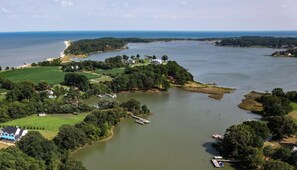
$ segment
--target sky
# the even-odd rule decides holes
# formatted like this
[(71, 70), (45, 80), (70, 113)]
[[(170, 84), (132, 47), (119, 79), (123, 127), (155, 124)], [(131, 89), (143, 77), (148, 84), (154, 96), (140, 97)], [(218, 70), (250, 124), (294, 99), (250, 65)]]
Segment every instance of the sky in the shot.
[(275, 30), (297, 30), (297, 0), (0, 0), (0, 32), (31, 31), (63, 31), (86, 30), (159, 30), (194, 31), (246, 31)]

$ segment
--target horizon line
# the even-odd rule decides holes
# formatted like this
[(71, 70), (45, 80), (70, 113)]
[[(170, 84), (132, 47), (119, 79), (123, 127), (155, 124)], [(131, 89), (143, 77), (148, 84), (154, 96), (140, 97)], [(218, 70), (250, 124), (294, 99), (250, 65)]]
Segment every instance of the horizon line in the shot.
[(38, 32), (42, 33), (43, 32), (297, 32), (297, 30), (25, 30), (23, 31), (0, 31), (0, 33), (23, 33)]

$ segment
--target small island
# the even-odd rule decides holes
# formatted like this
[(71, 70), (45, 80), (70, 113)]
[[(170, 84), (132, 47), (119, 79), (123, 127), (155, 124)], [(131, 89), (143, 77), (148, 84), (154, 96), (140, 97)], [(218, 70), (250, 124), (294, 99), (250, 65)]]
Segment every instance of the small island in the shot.
[(295, 49), (290, 49), (282, 51), (277, 51), (272, 54), (272, 56), (279, 57), (297, 57), (297, 48), (293, 48)]

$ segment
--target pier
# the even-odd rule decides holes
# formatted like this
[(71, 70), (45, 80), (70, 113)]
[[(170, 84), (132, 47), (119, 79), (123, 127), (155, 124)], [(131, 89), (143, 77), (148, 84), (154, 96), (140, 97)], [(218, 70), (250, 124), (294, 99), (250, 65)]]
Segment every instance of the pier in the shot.
[(221, 164), (220, 166), (219, 161), (215, 159), (211, 159), (212, 164), (213, 162), (214, 167), (219, 168), (221, 168)]
[(149, 120), (133, 115), (135, 114), (130, 113), (131, 117), (135, 119), (136, 119), (136, 123), (143, 122), (145, 124), (149, 124), (150, 122)]
[(220, 168), (224, 167), (224, 163), (222, 162), (236, 163), (240, 162), (240, 160), (236, 160), (222, 159), (211, 159), (212, 164), (213, 162), (214, 167), (219, 168)]

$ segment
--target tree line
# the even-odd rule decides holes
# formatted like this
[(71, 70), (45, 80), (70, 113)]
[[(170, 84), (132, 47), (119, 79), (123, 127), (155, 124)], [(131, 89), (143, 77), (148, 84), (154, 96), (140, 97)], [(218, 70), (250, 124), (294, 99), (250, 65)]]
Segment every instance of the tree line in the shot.
[(289, 37), (271, 37), (251, 36), (241, 36), (243, 37), (229, 38), (225, 38), (220, 41), (218, 41), (217, 40), (216, 45), (221, 46), (226, 46), (245, 47), (251, 47), (256, 46), (274, 48), (293, 48), (297, 46), (297, 38)]

